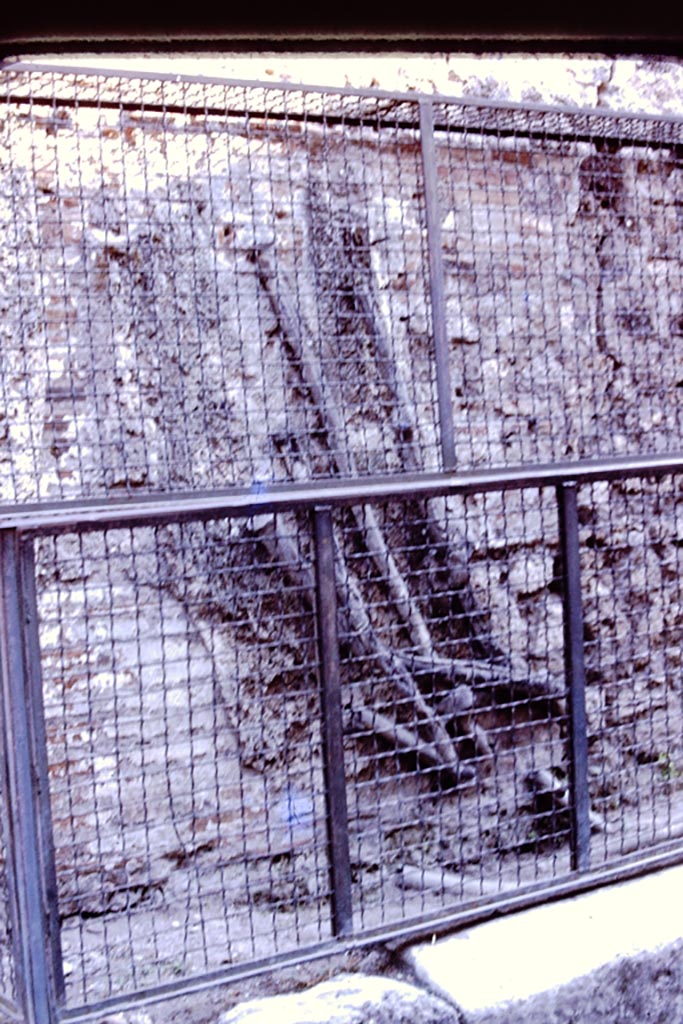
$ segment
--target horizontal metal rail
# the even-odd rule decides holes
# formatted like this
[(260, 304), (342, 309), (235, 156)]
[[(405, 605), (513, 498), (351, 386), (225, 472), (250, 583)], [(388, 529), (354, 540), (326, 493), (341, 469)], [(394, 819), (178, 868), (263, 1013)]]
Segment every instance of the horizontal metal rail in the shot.
[(100, 499), (92, 499), (0, 506), (0, 529), (12, 529), (50, 535), (77, 530), (94, 530), (162, 524), (170, 519), (176, 521), (259, 515), (264, 513), (307, 508), (319, 502), (336, 506), (377, 502), (389, 499), (423, 498), (548, 487), (570, 483), (586, 485), (592, 482), (677, 475), (683, 472), (683, 453), (662, 455), (630, 456), (550, 464), (522, 465), (462, 472), (445, 472), (347, 479), (337, 478), (301, 483), (259, 483), (249, 487)]
[[(222, 517), (255, 515), (267, 511), (327, 507), (397, 498), (425, 498), (438, 495), (460, 495), (553, 486), (557, 488), (606, 480), (655, 477), (683, 473), (683, 455), (609, 459), (542, 466), (417, 475), (410, 477), (387, 477), (356, 481), (340, 479), (314, 483), (269, 485), (200, 494), (143, 496), (130, 499), (68, 502), (3, 510), (0, 514), (0, 529), (6, 533), (51, 534), (73, 530), (100, 530)], [(349, 908), (343, 905), (338, 937), (294, 951), (139, 990), (133, 994), (111, 997), (86, 1006), (59, 1009), (59, 1020), (86, 1021), (112, 1009), (122, 1010), (178, 996), (199, 992), (221, 983), (252, 977), (280, 967), (301, 963), (347, 949), (389, 942), (398, 944), (584, 891), (683, 860), (681, 841), (605, 868), (590, 870), (584, 857), (575, 857), (570, 876), (523, 887), (512, 893), (479, 898), (460, 906), (353, 934), (349, 929)], [(573, 599), (574, 607), (580, 598), (575, 588)]]
[(288, 81), (267, 81), (218, 76), (100, 67), (65, 63), (65, 64), (7, 58), (0, 63), (0, 71), (7, 72), (51, 73), (63, 75), (80, 75), (86, 77), (102, 77), (130, 80), (164, 81), (176, 84), (260, 88), (264, 90), (355, 97), (360, 99), (393, 100), (416, 104), (423, 99), (474, 109), (484, 109), (541, 114), (563, 114), (574, 117), (579, 114), (604, 120), (617, 118), (621, 121), (638, 121), (658, 126), (669, 124), (683, 127), (683, 117), (672, 114), (656, 114), (627, 111), (614, 111), (603, 108), (545, 104), (530, 102), (520, 103), (483, 97), (464, 97), (438, 93), (425, 94), (348, 86), (315, 85)]
[[(349, 114), (336, 117), (331, 111), (319, 116), (314, 111), (299, 116), (295, 111), (262, 113), (245, 109), (231, 110), (218, 106), (177, 103), (144, 104), (148, 112), (232, 116), (262, 117), (275, 121), (284, 117), (328, 124), (341, 123), (345, 125), (362, 124), (368, 127), (381, 127), (386, 124), (396, 127), (415, 128), (418, 122), (418, 104), (422, 102), (470, 111), (489, 110), (494, 113), (568, 119), (565, 127), (558, 125), (541, 129), (532, 127), (476, 124), (464, 119), (461, 126), (456, 119), (443, 121), (435, 117), (435, 130), (455, 130), (466, 127), (468, 134), (481, 136), (519, 134), (531, 138), (560, 141), (569, 138), (575, 141), (592, 141), (597, 137), (626, 141), (630, 144), (660, 148), (683, 143), (683, 118), (675, 115), (658, 115), (628, 111), (614, 111), (591, 107), (556, 106), (479, 98), (456, 97), (438, 93), (430, 94), (395, 92), (346, 86), (329, 86), (174, 73), (35, 62), (9, 59), (0, 62), (0, 73), (23, 72), (153, 82), (210, 87), (238, 88), (295, 94), (310, 94), (372, 101), (376, 109), (368, 111), (368, 117)], [(57, 97), (10, 96), (10, 100), (21, 103), (92, 107), (99, 109), (139, 109), (139, 103), (124, 101), (90, 100), (85, 98), (61, 100)], [(402, 121), (396, 117), (383, 121), (383, 115), (391, 114), (394, 105), (409, 105), (415, 108), (415, 121)], [(628, 130), (637, 125), (657, 130), (651, 134)], [(672, 130), (677, 137), (670, 137), (664, 128)], [(597, 122), (592, 130), (591, 121)]]

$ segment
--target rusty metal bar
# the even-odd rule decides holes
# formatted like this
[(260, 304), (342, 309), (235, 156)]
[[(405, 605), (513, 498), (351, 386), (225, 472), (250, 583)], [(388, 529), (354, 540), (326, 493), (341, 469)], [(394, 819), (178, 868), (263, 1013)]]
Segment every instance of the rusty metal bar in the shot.
[(317, 506), (314, 511), (315, 572), (319, 654), (322, 698), (322, 723), (325, 782), (328, 810), (327, 814), (331, 883), (333, 932), (338, 936), (349, 935), (352, 930), (352, 907), (348, 820), (344, 758), (335, 571), (334, 544), (331, 508)]
[(27, 698), (34, 778), (37, 825), (40, 837), (38, 846), (44, 890), (44, 908), (48, 945), (48, 967), (50, 971), (51, 985), (58, 1004), (63, 1004), (65, 992), (59, 916), (58, 892), (49, 786), (47, 746), (43, 702), (43, 693), (37, 607), (35, 558), (33, 541), (29, 538), (21, 541), (19, 547), (19, 570), (21, 577), (21, 592), (26, 664)]
[[(570, 136), (572, 140), (589, 141), (595, 138), (624, 138), (635, 144), (641, 142), (654, 148), (669, 146), (675, 139), (665, 133), (662, 128), (671, 128), (672, 135), (683, 130), (683, 118), (674, 114), (621, 111), (616, 112), (595, 107), (573, 107), (530, 102), (519, 103), (497, 99), (458, 97), (437, 94), (428, 99), (446, 103), (452, 108), (459, 108), (465, 113), (491, 111), (507, 114), (535, 115), (548, 120), (540, 137), (559, 140)], [(83, 78), (109, 78), (117, 80), (167, 82), (174, 85), (198, 85), (353, 98), (386, 104), (388, 110), (397, 102), (412, 105), (419, 101), (414, 93), (347, 86), (316, 85), (305, 83), (256, 80), (218, 76), (183, 74), (171, 72), (119, 69), (108, 67), (80, 66), (76, 63), (50, 63), (8, 57), (0, 62), (0, 74), (23, 73), (62, 75), (77, 75)], [(178, 108), (187, 113), (212, 113), (211, 107), (188, 104)], [(467, 132), (487, 134), (491, 131), (467, 120)], [(631, 126), (644, 126), (654, 130), (643, 139), (641, 132), (627, 130)], [(531, 128), (523, 133), (530, 137), (537, 135)], [(458, 123), (449, 118), (449, 126), (458, 128)], [(111, 103), (112, 108), (119, 109), (126, 104)], [(225, 114), (225, 110), (216, 107), (215, 112)], [(13, 97), (21, 103), (25, 97)], [(235, 111), (238, 116), (247, 111)], [(502, 134), (498, 128), (494, 134)], [(102, 106), (110, 105), (103, 101)]]
[(575, 483), (565, 483), (557, 487), (557, 494), (562, 560), (564, 614), (564, 646), (570, 721), (569, 748), (571, 795), (571, 864), (574, 871), (587, 871), (590, 867), (590, 802), (588, 782), (588, 752), (585, 695), (585, 673), (583, 649), (583, 616), (582, 611), (577, 499)]
[(395, 499), (459, 495), (561, 485), (565, 483), (584, 484), (596, 481), (683, 474), (683, 453), (667, 453), (634, 457), (617, 457), (550, 464), (518, 465), (460, 472), (445, 472), (376, 477), (353, 480), (331, 479), (305, 483), (259, 484), (258, 488), (242, 487), (219, 490), (146, 495), (133, 498), (87, 499), (0, 506), (0, 529), (15, 529), (48, 535), (78, 530), (139, 526), (236, 516), (249, 516), (282, 510), (306, 509), (320, 503), (336, 506)]
[(25, 611), (25, 603), (32, 596), (22, 592), (23, 575), (20, 539), (15, 531), (2, 530), (0, 534), (0, 669), (6, 746), (11, 855), (13, 875), (14, 913), (13, 929), (17, 974), (21, 983), (26, 1024), (56, 1024), (57, 1016), (54, 980), (48, 954), (51, 947), (46, 909), (46, 896), (42, 868), (41, 846), (42, 832), (36, 806), (34, 785), (38, 770), (35, 762), (31, 711), (32, 695), (28, 677)]
[(0, 992), (0, 1021), (3, 1013), (11, 1020), (23, 1021), (23, 1015), (18, 1003), (26, 1003), (24, 973), (21, 958), (17, 959), (18, 939), (16, 935), (16, 924), (19, 919), (14, 864), (15, 860), (12, 839), (13, 821), (12, 817), (10, 747), (12, 734), (9, 727), (7, 701), (0, 678), (0, 789), (3, 795), (0, 810), (3, 815), (2, 823), (4, 863), (3, 868), (5, 879), (7, 903), (5, 908), (6, 936), (12, 940), (9, 951), (11, 958), (11, 991)]
[(421, 101), (420, 106), (420, 134), (424, 181), (424, 193), (429, 261), (429, 269), (432, 323), (443, 468), (451, 471), (456, 465), (451, 387), (444, 285), (444, 274), (441, 245), (441, 221), (439, 206), (434, 135), (434, 121), (433, 106), (430, 101)]

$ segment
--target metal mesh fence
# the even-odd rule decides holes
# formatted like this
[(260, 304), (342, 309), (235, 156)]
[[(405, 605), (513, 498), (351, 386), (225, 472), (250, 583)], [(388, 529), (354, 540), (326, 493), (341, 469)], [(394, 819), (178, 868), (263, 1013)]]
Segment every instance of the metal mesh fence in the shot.
[[(313, 944), (329, 935), (329, 888), (320, 747), (320, 714), (314, 622), (298, 587), (283, 585), (282, 575), (297, 572), (297, 564), (254, 565), (256, 527), (253, 521), (63, 536), (40, 544), (39, 602), (50, 785), (68, 1002), (79, 1004)], [(283, 533), (294, 544), (290, 523)]]
[[(677, 451), (680, 446), (681, 123), (320, 89), (9, 69), (1, 72), (5, 103), (0, 129), (0, 494), (6, 503), (126, 495), (141, 518), (131, 527), (81, 504), (64, 533), (53, 508), (33, 535), (53, 852), (42, 831), (44, 864), (54, 852), (62, 962), (68, 1010), (213, 977), (319, 947), (349, 933), (362, 939), (456, 915), (521, 891), (546, 892), (576, 871), (577, 816), (586, 813), (593, 867), (606, 867), (681, 836), (680, 517), (678, 478), (606, 480), (578, 486), (588, 734), (588, 807), (578, 808), (567, 698), (566, 577), (555, 487), (529, 483), (529, 466), (608, 455)], [(245, 504), (202, 521), (197, 492), (240, 486)], [(0, 983), (13, 976), (0, 905)], [(339, 762), (331, 766), (329, 718), (341, 715)], [(492, 470), (463, 484), (436, 470)], [(171, 494), (145, 526), (150, 494)], [(330, 542), (326, 594), (319, 576), (322, 546)]]
[[(6, 498), (63, 497), (123, 490), (173, 490), (286, 479), (390, 471), (402, 468), (401, 437), (410, 435), (416, 468), (437, 468), (433, 367), (426, 362), (419, 376), (409, 373), (413, 350), (408, 320), (417, 315), (428, 332), (422, 200), (416, 189), (421, 155), (415, 133), (395, 126), (379, 132), (371, 103), (363, 119), (326, 118), (327, 96), (312, 94), (282, 97), (283, 110), (274, 110), (276, 90), (258, 90), (260, 114), (248, 112), (256, 94), (250, 88), (219, 90), (219, 113), (172, 108), (173, 85), (153, 82), (157, 102), (150, 111), (137, 92), (144, 83), (95, 80), (75, 107), (46, 110), (34, 98), (9, 107), (4, 154), (9, 307), (5, 330), (16, 356), (12, 382), (6, 379), (8, 463), (3, 487)], [(51, 88), (71, 92), (74, 80), (52, 76)], [(17, 89), (11, 74), (6, 88)]]
[[(565, 657), (564, 573), (555, 488), (526, 486), (511, 491), (388, 498), (371, 504), (338, 503), (330, 520), (339, 648), (319, 631), (316, 562), (321, 552), (309, 509), (201, 522), (68, 533), (37, 539), (38, 607), (52, 818), (68, 1006), (80, 1006), (316, 948), (335, 940), (335, 907), (348, 886), (350, 933), (360, 938), (424, 924), (526, 891), (568, 881), (576, 867), (575, 800)], [(682, 775), (679, 613), (678, 572), (680, 484), (665, 476), (658, 481), (600, 482), (578, 488), (588, 722), (588, 852), (595, 870), (680, 838)], [(336, 713), (322, 694), (321, 654), (339, 662), (343, 757), (333, 770), (345, 789), (346, 809), (332, 808), (324, 716)], [(331, 845), (331, 815), (339, 838)]]
[(609, 827), (593, 843), (594, 860), (607, 861), (683, 835), (683, 696), (680, 679), (683, 635), (681, 617), (680, 558), (683, 499), (680, 480), (668, 476), (654, 481), (624, 482), (608, 488), (601, 483), (583, 491), (583, 566), (588, 692), (589, 754), (590, 783), (594, 808), (603, 815)]
[(457, 463), (463, 465), (550, 461), (679, 448), (681, 431), (680, 275), (679, 167), (677, 149), (636, 146), (612, 133), (602, 140), (593, 133), (578, 139), (573, 131), (558, 137), (544, 124), (531, 139), (504, 133), (505, 115), (497, 132), (494, 123), (485, 137), (453, 128), (437, 148), (443, 217), (444, 276), (455, 411)]
[[(351, 610), (341, 640), (348, 722), (347, 747), (351, 857), (357, 876), (356, 921), (361, 930), (515, 890), (521, 885), (566, 874), (569, 870), (567, 807), (540, 807), (547, 775), (566, 772), (564, 692), (561, 610), (556, 596), (521, 613), (518, 597), (553, 588), (557, 525), (552, 493), (530, 491), (427, 503), (389, 504), (375, 510), (354, 508), (339, 525), (347, 551), (348, 578), (341, 588), (362, 591), (368, 620)], [(481, 546), (482, 531), (495, 533), (499, 557), (483, 556), (464, 575), (457, 552)], [(358, 546), (359, 529), (367, 539), (369, 514), (378, 517), (390, 542), (393, 564), (390, 571), (376, 542)], [(410, 594), (410, 608), (401, 599), (390, 572), (399, 572)], [(540, 535), (547, 546), (540, 561), (534, 549)], [(502, 593), (500, 579), (514, 581)], [(352, 610), (356, 602), (351, 595), (344, 607)]]
[[(288, 513), (245, 519), (66, 535), (38, 541), (39, 619), (52, 813), (68, 1003), (77, 1005), (319, 943), (332, 936), (330, 882), (310, 525)], [(556, 597), (521, 619), (514, 596), (492, 601), (502, 576), (512, 575), (521, 594), (553, 586), (557, 529), (552, 492), (522, 493), (350, 507), (335, 516), (336, 579), (340, 608), (340, 639), (353, 926), (358, 934), (569, 872), (567, 808), (540, 812), (535, 797), (545, 773), (565, 770), (562, 644)], [(481, 542), (485, 530), (499, 553), (465, 574), (457, 553)], [(540, 564), (533, 550), (541, 537), (547, 546)]]
[[(292, 511), (212, 521), (67, 534), (37, 540), (40, 635), (51, 801), (68, 1006), (85, 1004), (325, 944), (334, 938), (334, 849), (329, 844), (329, 778), (325, 772), (312, 524), (309, 513)], [(555, 488), (524, 488), (505, 492), (392, 499), (337, 507), (332, 519), (347, 816), (341, 823), (347, 847), (352, 930), (357, 937), (423, 921), (571, 877), (574, 841), (560, 544)], [(665, 476), (657, 481), (596, 483), (579, 488), (587, 689), (590, 854), (594, 869), (681, 837), (682, 772), (679, 613), (678, 572), (680, 484)]]
[[(681, 147), (680, 122), (429, 100), (434, 123), (433, 155), (427, 154), (418, 98), (315, 89), (18, 70), (3, 71), (2, 188), (0, 203), (3, 280), (3, 496), (8, 500), (186, 488), (442, 468), (434, 337), (442, 335), (450, 377), (440, 383), (455, 428), (455, 464), (462, 468), (677, 449), (680, 444)], [(432, 249), (426, 228), (429, 202), (435, 217)], [(431, 290), (435, 276), (442, 281), (442, 298)], [(430, 197), (427, 179), (434, 173), (437, 195)]]

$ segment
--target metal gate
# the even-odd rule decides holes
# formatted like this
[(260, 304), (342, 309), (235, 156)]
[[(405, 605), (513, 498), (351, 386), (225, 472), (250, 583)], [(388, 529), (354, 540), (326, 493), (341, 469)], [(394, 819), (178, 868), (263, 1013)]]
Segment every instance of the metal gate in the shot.
[(137, 74), (132, 76), (13, 64), (3, 69), (1, 371), (3, 785), (1, 795), (0, 1007), (11, 1017), (55, 1022), (178, 994), (348, 946), (422, 934), (678, 860), (681, 856), (683, 767), (679, 561), (683, 538), (680, 439), (683, 167), (681, 121), (366, 92)]

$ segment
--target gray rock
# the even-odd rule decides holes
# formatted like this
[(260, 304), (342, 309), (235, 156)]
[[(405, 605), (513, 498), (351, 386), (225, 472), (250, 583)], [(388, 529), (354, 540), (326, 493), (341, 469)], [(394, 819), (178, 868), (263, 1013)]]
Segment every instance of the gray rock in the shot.
[(441, 999), (404, 982), (379, 976), (341, 975), (303, 992), (252, 1000), (239, 1005), (221, 1016), (216, 1024), (294, 1024), (458, 1024), (458, 1013)]
[(572, 1024), (577, 1020), (591, 1024), (671, 1024), (683, 1019), (683, 941), (659, 950), (621, 959), (597, 971), (589, 978), (578, 978), (561, 989), (541, 994), (526, 1002), (499, 1008), (497, 1012), (476, 1019), (478, 1024)]

